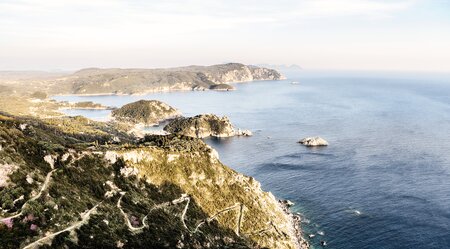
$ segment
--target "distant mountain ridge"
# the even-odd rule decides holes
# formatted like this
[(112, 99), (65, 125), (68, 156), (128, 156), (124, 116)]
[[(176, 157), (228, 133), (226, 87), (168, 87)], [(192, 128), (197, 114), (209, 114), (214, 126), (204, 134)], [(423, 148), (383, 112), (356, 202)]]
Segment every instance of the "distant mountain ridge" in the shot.
[(204, 66), (193, 66), (159, 69), (144, 69), (134, 68), (130, 69), (110, 68), (106, 69), (96, 68), (88, 68), (80, 70), (70, 75), (49, 81), (50, 86), (48, 90), (51, 94), (142, 94), (150, 92), (154, 92), (184, 90), (201, 90), (214, 89), (216, 85), (232, 83), (262, 80), (277, 80), (284, 79), (284, 76), (276, 70), (272, 69), (237, 63), (229, 63), (220, 65)]

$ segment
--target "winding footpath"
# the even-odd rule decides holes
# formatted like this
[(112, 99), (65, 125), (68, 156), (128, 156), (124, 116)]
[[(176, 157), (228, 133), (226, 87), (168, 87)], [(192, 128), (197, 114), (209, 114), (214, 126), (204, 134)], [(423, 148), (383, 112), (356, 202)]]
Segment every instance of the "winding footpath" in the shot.
[(65, 232), (70, 231), (77, 229), (88, 222), (90, 218), (90, 215), (95, 212), (97, 208), (101, 203), (102, 202), (100, 202), (91, 209), (86, 212), (81, 214), (81, 220), (66, 228), (57, 232), (48, 235), (32, 243), (22, 248), (24, 249), (28, 249), (37, 248), (42, 245), (48, 243), (50, 243), (53, 238), (58, 235)]
[(47, 189), (48, 185), (50, 182), (52, 174), (56, 171), (56, 169), (52, 169), (46, 176), (46, 178), (43, 184), (43, 185), (37, 195), (34, 196), (27, 201), (22, 206), (20, 212), (16, 214), (9, 217), (1, 218), (0, 217), (0, 222), (4, 222), (8, 220), (16, 218), (21, 216), (23, 213), (24, 208), (27, 207), (28, 203), (32, 201), (36, 200), (41, 197), (43, 192)]
[(121, 203), (123, 196), (127, 193), (121, 193), (121, 196), (118, 201), (116, 206), (120, 211), (123, 216), (128, 228), (130, 232), (136, 233), (140, 232), (146, 227), (148, 227), (148, 224), (146, 223), (148, 215), (153, 211), (159, 209), (170, 206), (171, 205), (175, 205), (180, 203), (187, 202), (187, 203), (181, 215), (181, 220), (183, 224), (184, 227), (188, 230), (189, 230), (185, 222), (185, 218), (188, 207), (190, 202), (190, 197), (184, 193), (181, 197), (171, 201), (162, 203), (154, 206), (150, 210), (146, 216), (142, 219), (142, 225), (139, 227), (134, 227), (131, 223), (126, 212), (122, 209)]
[(240, 233), (240, 228), (242, 220), (243, 213), (243, 209), (244, 205), (240, 203), (235, 203), (235, 204), (229, 207), (222, 209), (212, 216), (200, 222), (193, 231), (190, 232), (193, 234), (199, 232), (199, 228), (206, 223), (208, 223), (212, 221), (217, 218), (220, 214), (228, 212), (234, 209), (235, 209), (239, 208), (239, 212), (237, 220), (236, 231), (235, 231), (238, 236)]

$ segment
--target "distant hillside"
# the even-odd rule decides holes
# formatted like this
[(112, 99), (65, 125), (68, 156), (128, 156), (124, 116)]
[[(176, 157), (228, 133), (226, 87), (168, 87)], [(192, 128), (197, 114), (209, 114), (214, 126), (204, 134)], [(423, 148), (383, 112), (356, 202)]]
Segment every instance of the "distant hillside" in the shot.
[(107, 69), (93, 68), (83, 69), (71, 75), (48, 81), (48, 90), (50, 94), (142, 94), (150, 92), (185, 90), (207, 90), (219, 84), (242, 82), (261, 80), (277, 80), (285, 78), (280, 73), (275, 70), (236, 63), (229, 63), (220, 65), (206, 66), (193, 66), (162, 69), (125, 69), (113, 68)]

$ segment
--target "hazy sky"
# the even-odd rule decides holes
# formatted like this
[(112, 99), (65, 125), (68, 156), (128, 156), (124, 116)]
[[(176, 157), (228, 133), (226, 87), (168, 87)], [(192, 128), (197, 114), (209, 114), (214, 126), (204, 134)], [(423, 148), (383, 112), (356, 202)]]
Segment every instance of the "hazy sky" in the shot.
[(254, 64), (266, 63), (275, 64), (298, 64), (307, 69), (414, 70), (450, 71), (450, 0), (247, 0), (189, 0), (185, 1), (167, 0), (156, 1), (80, 0), (0, 0), (0, 70), (71, 70), (86, 67), (159, 67), (195, 64), (212, 64), (232, 61)]

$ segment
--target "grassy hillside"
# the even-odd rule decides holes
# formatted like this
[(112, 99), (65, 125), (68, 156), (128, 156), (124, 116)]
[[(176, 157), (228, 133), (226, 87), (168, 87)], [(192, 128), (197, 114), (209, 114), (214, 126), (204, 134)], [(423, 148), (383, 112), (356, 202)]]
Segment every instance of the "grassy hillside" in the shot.
[(131, 123), (135, 124), (156, 125), (161, 122), (170, 119), (180, 116), (181, 114), (178, 110), (160, 101), (154, 100), (140, 100), (135, 102), (127, 104), (118, 109), (112, 111), (112, 116), (117, 120)]
[[(219, 162), (214, 151), (198, 139), (175, 135), (165, 136), (150, 136), (138, 141), (118, 131), (87, 120), (76, 120), (71, 128), (66, 124), (59, 125), (58, 121), (44, 123), (38, 120), (0, 115), (0, 226), (0, 248), (108, 248), (257, 248), (261, 247), (278, 248), (295, 248), (297, 244), (290, 217), (286, 215), (271, 194), (263, 192), (255, 180), (237, 173)], [(112, 134), (120, 138), (120, 142), (116, 139), (110, 140)], [(92, 132), (78, 133), (89, 128)]]

